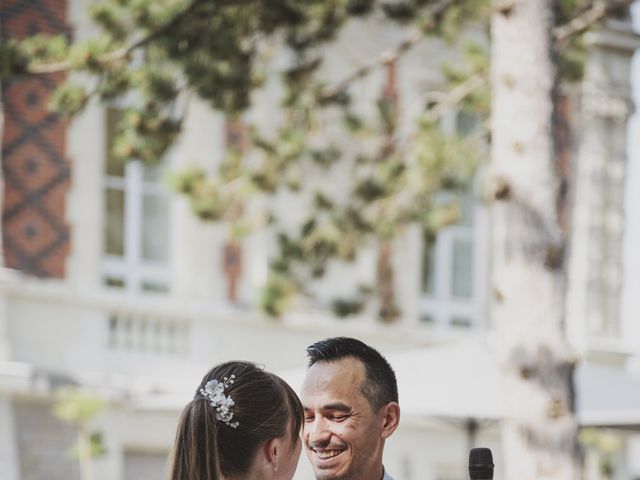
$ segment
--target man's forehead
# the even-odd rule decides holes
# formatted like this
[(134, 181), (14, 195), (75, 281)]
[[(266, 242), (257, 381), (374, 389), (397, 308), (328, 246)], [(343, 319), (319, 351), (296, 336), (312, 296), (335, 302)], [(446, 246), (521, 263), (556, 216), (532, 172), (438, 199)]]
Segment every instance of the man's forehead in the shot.
[(360, 390), (365, 374), (364, 367), (358, 359), (351, 357), (347, 357), (336, 360), (318, 362), (310, 367), (305, 376), (302, 393), (312, 394), (316, 394), (321, 391), (331, 392), (346, 391)]
[(337, 359), (322, 360), (315, 363), (308, 369), (307, 374), (308, 376), (311, 371), (319, 371), (327, 375), (336, 375), (340, 374), (344, 375), (361, 376), (363, 377), (365, 373), (365, 369), (361, 360), (355, 357), (348, 356)]

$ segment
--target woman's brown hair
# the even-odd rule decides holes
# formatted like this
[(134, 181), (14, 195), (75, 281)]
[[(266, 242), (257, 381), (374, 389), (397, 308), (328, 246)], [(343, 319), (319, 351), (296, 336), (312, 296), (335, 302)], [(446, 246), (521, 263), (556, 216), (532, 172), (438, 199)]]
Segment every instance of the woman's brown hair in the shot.
[[(224, 477), (247, 473), (260, 445), (273, 438), (279, 438), (286, 434), (287, 428), (291, 424), (292, 445), (295, 446), (303, 421), (303, 409), (298, 397), (288, 384), (279, 377), (250, 362), (234, 361), (221, 364), (213, 368), (205, 375), (197, 389), (193, 400), (186, 405), (179, 420), (172, 457), (170, 480), (219, 480)], [(231, 409), (233, 416), (232, 422), (239, 422), (236, 428), (216, 418), (217, 411), (200, 392), (210, 380), (222, 381), (225, 377), (230, 379), (234, 375), (234, 383), (228, 385), (223, 394), (232, 398), (234, 403)]]

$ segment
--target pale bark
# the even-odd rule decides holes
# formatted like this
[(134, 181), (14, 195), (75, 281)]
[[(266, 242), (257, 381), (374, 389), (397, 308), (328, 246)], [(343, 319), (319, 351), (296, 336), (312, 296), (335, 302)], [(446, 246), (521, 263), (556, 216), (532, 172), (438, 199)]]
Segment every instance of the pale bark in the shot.
[(492, 19), (492, 179), (492, 229), (493, 281), (492, 318), (498, 333), (499, 355), (506, 382), (506, 416), (503, 427), (504, 467), (502, 478), (526, 480), (553, 479), (573, 480), (580, 477), (580, 469), (572, 382), (574, 361), (563, 331), (564, 293), (565, 289), (563, 271), (564, 241), (558, 218), (557, 204), (559, 181), (555, 167), (552, 134), (553, 90), (555, 74), (552, 58), (552, 0), (514, 0), (510, 2), (498, 1)]

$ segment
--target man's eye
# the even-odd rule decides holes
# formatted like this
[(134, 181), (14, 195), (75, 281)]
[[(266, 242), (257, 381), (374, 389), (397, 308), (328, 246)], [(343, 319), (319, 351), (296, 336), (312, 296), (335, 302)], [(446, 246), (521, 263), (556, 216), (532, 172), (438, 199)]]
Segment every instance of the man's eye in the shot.
[(313, 416), (305, 416), (305, 422), (311, 422), (315, 419), (314, 418)]
[(348, 417), (348, 415), (336, 415), (332, 417), (331, 420), (337, 422), (341, 422), (347, 419)]

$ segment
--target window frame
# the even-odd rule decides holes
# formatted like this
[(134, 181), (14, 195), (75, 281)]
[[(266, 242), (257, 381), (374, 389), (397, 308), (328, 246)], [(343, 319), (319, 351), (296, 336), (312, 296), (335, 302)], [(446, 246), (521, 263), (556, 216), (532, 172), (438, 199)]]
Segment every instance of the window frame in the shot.
[[(482, 177), (482, 167), (477, 171), (471, 186), (462, 196), (470, 195), (470, 222), (455, 224), (444, 228), (438, 232), (433, 247), (432, 266), (434, 270), (431, 276), (425, 273), (427, 248), (423, 241), (421, 252), (421, 267), (418, 315), (419, 321), (435, 328), (446, 329), (463, 328), (473, 330), (487, 326), (490, 245), (489, 240), (489, 220), (488, 209), (474, 191), (477, 180)], [(453, 296), (454, 264), (454, 244), (456, 240), (470, 241), (471, 245), (470, 285), (471, 289), (469, 298), (461, 298)], [(456, 133), (458, 127), (457, 120), (460, 112), (451, 109), (442, 116), (441, 127), (445, 133)], [(468, 325), (454, 325), (455, 318), (470, 320)], [(433, 287), (427, 290), (425, 282), (426, 278), (433, 278)]]
[[(146, 196), (156, 196), (170, 201), (170, 194), (161, 182), (145, 179), (145, 167), (142, 161), (136, 160), (125, 163), (122, 176), (110, 174), (107, 168), (109, 160), (109, 150), (111, 143), (111, 137), (109, 116), (118, 110), (118, 106), (105, 108), (106, 127), (105, 132), (105, 154), (102, 171), (101, 193), (103, 198), (103, 209), (101, 261), (101, 283), (104, 288), (124, 291), (131, 294), (170, 293), (172, 289), (170, 270), (171, 248), (171, 208), (167, 207), (167, 249), (166, 260), (152, 260), (143, 258), (144, 218), (143, 204)], [(107, 208), (106, 193), (109, 189), (123, 192), (124, 201), (123, 222), (123, 256), (107, 253), (106, 234)], [(123, 286), (109, 285), (109, 280), (123, 281)], [(147, 289), (144, 285), (159, 285), (161, 290)], [(160, 164), (167, 164), (167, 157)]]

